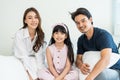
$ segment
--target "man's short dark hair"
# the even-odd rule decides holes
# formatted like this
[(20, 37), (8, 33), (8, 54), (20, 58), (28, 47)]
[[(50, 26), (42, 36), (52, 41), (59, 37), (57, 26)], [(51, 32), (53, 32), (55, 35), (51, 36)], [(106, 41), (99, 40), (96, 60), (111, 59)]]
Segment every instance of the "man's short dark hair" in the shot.
[(74, 20), (75, 22), (75, 17), (81, 14), (87, 16), (87, 17), (89, 20), (91, 16), (92, 17), (91, 13), (85, 8), (78, 8), (75, 12), (71, 13), (71, 17), (73, 21)]

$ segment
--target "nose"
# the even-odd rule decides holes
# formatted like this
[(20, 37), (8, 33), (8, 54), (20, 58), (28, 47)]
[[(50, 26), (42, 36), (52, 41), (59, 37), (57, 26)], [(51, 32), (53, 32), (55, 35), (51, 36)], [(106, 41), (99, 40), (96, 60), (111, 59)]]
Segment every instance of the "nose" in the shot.
[(61, 36), (60, 32), (59, 34), (58, 32), (58, 36)]
[(32, 20), (33, 21), (35, 21), (34, 17)]
[(79, 28), (83, 26), (82, 22), (81, 24), (80, 22), (78, 25)]

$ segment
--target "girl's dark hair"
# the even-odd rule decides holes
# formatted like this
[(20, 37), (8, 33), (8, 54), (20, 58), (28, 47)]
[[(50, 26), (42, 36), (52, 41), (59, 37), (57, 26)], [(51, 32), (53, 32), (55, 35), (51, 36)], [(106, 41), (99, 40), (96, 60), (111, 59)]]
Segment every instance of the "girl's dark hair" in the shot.
[[(64, 41), (65, 44), (67, 45), (68, 51), (67, 55), (70, 61), (71, 65), (74, 63), (74, 54), (71, 40), (70, 39), (69, 31), (66, 25), (64, 23), (63, 25), (65, 26), (59, 25), (54, 26), (54, 28), (52, 32), (52, 36), (55, 32), (61, 32), (66, 34), (67, 36), (67, 37)], [(53, 37), (51, 37), (49, 45), (53, 44), (54, 42), (55, 44), (55, 41)]]
[[(85, 8), (78, 8), (75, 12), (71, 13), (70, 12), (72, 20), (75, 21), (75, 17), (81, 14), (84, 15), (89, 19), (92, 17), (91, 13)], [(94, 22), (90, 23), (93, 24), (93, 23)]]
[(36, 29), (37, 34), (37, 38), (33, 47), (33, 49), (36, 53), (38, 51), (41, 46), (43, 46), (44, 40), (44, 33), (41, 27), (41, 19), (39, 13), (35, 8), (32, 7), (25, 10), (27, 11), (24, 12), (23, 21), (23, 27), (21, 28), (25, 28), (29, 26), (25, 23), (26, 16), (28, 13), (32, 11), (33, 12), (35, 12), (39, 21), (39, 23)]

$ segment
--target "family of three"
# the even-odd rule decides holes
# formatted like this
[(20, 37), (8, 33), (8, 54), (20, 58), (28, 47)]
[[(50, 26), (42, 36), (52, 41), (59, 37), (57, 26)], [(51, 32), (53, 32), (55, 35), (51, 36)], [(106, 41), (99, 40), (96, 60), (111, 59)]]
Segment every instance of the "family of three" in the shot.
[[(81, 80), (79, 75), (79, 71), (80, 71), (85, 75), (89, 73), (89, 75), (84, 79), (87, 80), (119, 80), (119, 76), (113, 74), (119, 73), (120, 67), (120, 60), (116, 61), (118, 62), (108, 69), (105, 67), (109, 64), (110, 60), (110, 56), (111, 52), (118, 53), (117, 47), (113, 40), (112, 36), (106, 31), (102, 29), (95, 27), (93, 27), (93, 22), (92, 17), (90, 13), (87, 9), (83, 8), (78, 8), (75, 12), (71, 13), (71, 17), (75, 23), (79, 31), (84, 34), (79, 37), (77, 45), (77, 56), (76, 61), (74, 58), (74, 52), (72, 46), (72, 42), (71, 42), (68, 28), (66, 24), (62, 23), (55, 24), (52, 31), (52, 35), (48, 46), (44, 39), (45, 35), (42, 29), (41, 24), (41, 20), (40, 16), (38, 12), (35, 8), (32, 7), (25, 10), (23, 18), (23, 27), (17, 31), (15, 35), (14, 46), (13, 50), (14, 52), (15, 57), (17, 57), (22, 63), (29, 77), (29, 80)], [(90, 65), (86, 63), (83, 63), (82, 58), (83, 54), (87, 51), (100, 51), (101, 58), (100, 59), (96, 64), (93, 69), (94, 70), (90, 71)], [(74, 68), (73, 69), (74, 61), (78, 69)], [(47, 68), (45, 65), (45, 58), (47, 61)], [(108, 72), (112, 74), (104, 74)]]

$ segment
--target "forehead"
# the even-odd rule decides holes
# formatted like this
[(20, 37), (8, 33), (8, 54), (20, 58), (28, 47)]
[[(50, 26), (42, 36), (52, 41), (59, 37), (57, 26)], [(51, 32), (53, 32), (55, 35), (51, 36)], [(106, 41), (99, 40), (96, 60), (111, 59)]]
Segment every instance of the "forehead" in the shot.
[(86, 19), (88, 19), (87, 16), (86, 16), (82, 14), (79, 15), (78, 14), (75, 18), (75, 21), (80, 21)]
[(33, 11), (31, 11), (27, 13), (26, 17), (29, 16), (36, 16), (36, 13)]

